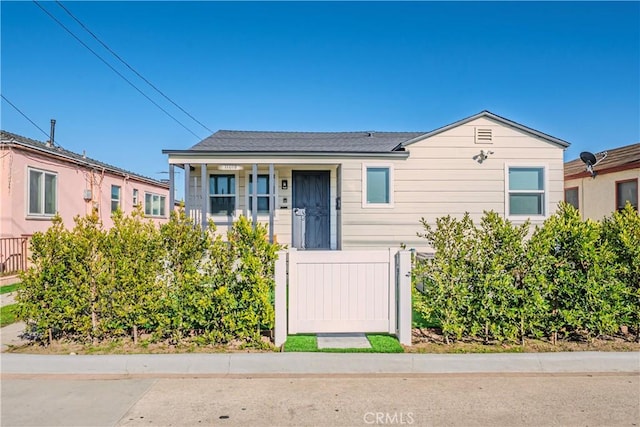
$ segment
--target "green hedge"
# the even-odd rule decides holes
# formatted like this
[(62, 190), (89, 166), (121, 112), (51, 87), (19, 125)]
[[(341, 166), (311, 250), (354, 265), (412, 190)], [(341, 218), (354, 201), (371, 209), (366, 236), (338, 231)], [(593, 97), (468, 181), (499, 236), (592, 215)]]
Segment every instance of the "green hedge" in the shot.
[(157, 227), (138, 210), (128, 217), (116, 212), (113, 227), (106, 231), (96, 216), (76, 217), (73, 229), (67, 230), (59, 217), (54, 219), (53, 226), (43, 233), (35, 233), (31, 241), (32, 267), (22, 275), (23, 286), (18, 295), (20, 318), (26, 321), (36, 339), (48, 341), (59, 338), (84, 341), (130, 336), (136, 341), (142, 333), (150, 340), (168, 339), (177, 343), (187, 338), (202, 343), (223, 343), (236, 340), (252, 344), (261, 344), (261, 330), (273, 328), (274, 312), (271, 297), (274, 285), (273, 271), (278, 245), (268, 243), (266, 226), (259, 225), (254, 229), (245, 216), (236, 221), (223, 239), (212, 223), (203, 229), (185, 216), (184, 211), (172, 213), (169, 222)]
[(612, 334), (626, 326), (640, 336), (640, 217), (630, 205), (601, 222), (580, 219), (580, 215), (572, 206), (562, 203), (557, 212), (529, 236), (530, 223), (515, 225), (493, 212), (486, 212), (478, 226), (466, 214), (461, 220), (449, 216), (438, 218), (433, 228), (423, 219), (424, 232), (420, 233), (436, 251), (435, 259), (416, 261), (413, 278), (424, 286), (424, 292), (416, 297), (414, 307), (424, 318), (438, 321), (446, 340), (470, 337), (501, 341), (523, 341), (527, 337), (548, 337), (552, 339), (580, 336), (589, 339), (599, 335)]

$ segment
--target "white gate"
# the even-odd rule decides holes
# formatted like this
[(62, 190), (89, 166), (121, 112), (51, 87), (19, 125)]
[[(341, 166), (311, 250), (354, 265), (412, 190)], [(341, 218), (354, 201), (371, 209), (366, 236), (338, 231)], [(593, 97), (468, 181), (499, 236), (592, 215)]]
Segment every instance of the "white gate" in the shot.
[(398, 335), (404, 344), (410, 344), (411, 310), (410, 255), (408, 251), (376, 250), (342, 251), (292, 251), (280, 252), (276, 267), (276, 345), (283, 343), (287, 334), (331, 332), (384, 332)]

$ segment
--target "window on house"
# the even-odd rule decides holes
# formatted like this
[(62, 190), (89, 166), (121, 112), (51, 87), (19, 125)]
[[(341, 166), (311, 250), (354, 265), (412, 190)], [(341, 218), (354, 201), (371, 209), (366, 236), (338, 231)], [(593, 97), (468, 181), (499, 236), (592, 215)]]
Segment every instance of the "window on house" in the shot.
[(571, 205), (577, 209), (579, 209), (579, 198), (578, 187), (573, 187), (571, 188), (566, 188), (565, 191), (565, 202)]
[(120, 207), (121, 195), (121, 188), (120, 186), (112, 185), (111, 188), (111, 211), (112, 213), (116, 211)]
[(616, 182), (616, 210), (622, 210), (628, 201), (637, 211), (638, 209), (638, 179), (632, 179), (630, 180), (620, 181)]
[(545, 180), (543, 167), (508, 167), (508, 209), (509, 215), (545, 215), (545, 189), (544, 182)]
[(225, 215), (232, 216), (236, 208), (236, 179), (235, 175), (219, 174), (221, 175), (210, 175), (209, 189), (210, 201), (210, 206), (209, 213), (213, 215)]
[(29, 169), (29, 179), (28, 192), (29, 196), (28, 215), (54, 216), (56, 212), (57, 200), (57, 175), (53, 173), (33, 169)]
[(363, 173), (363, 206), (391, 206), (393, 202), (392, 184), (393, 180), (392, 176), (393, 172), (391, 166), (365, 165)]
[(161, 195), (145, 192), (145, 215), (149, 216), (162, 217), (166, 217), (166, 197)]
[[(258, 214), (269, 214), (269, 175), (258, 175), (258, 184), (257, 188), (258, 202)], [(248, 198), (248, 210), (253, 213), (253, 175), (249, 173)]]
[(139, 190), (134, 188), (133, 190), (132, 199), (133, 206), (136, 207), (139, 205)]

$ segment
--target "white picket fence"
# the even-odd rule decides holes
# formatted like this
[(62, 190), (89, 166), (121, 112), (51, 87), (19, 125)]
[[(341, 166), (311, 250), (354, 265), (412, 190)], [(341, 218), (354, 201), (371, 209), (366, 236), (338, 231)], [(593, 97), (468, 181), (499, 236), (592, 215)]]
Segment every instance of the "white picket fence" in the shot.
[(411, 285), (410, 272), (411, 268), (410, 251), (384, 250), (334, 251), (281, 251), (275, 267), (276, 285), (276, 315), (275, 336), (276, 346), (285, 342), (287, 334), (303, 333), (383, 332), (397, 335), (401, 343), (411, 345)]

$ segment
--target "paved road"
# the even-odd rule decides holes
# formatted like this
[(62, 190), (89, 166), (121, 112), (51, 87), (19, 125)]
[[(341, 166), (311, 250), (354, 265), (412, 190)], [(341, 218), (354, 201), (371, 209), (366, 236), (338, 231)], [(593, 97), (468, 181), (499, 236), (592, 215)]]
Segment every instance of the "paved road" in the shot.
[(231, 426), (294, 426), (438, 425), (459, 426), (629, 426), (640, 425), (640, 380), (637, 373), (610, 374), (462, 374), (367, 376), (290, 376), (239, 378), (220, 377), (206, 378), (137, 378), (106, 380), (83, 380), (66, 377), (15, 379), (2, 379), (2, 426), (143, 426), (195, 426), (208, 425)]

